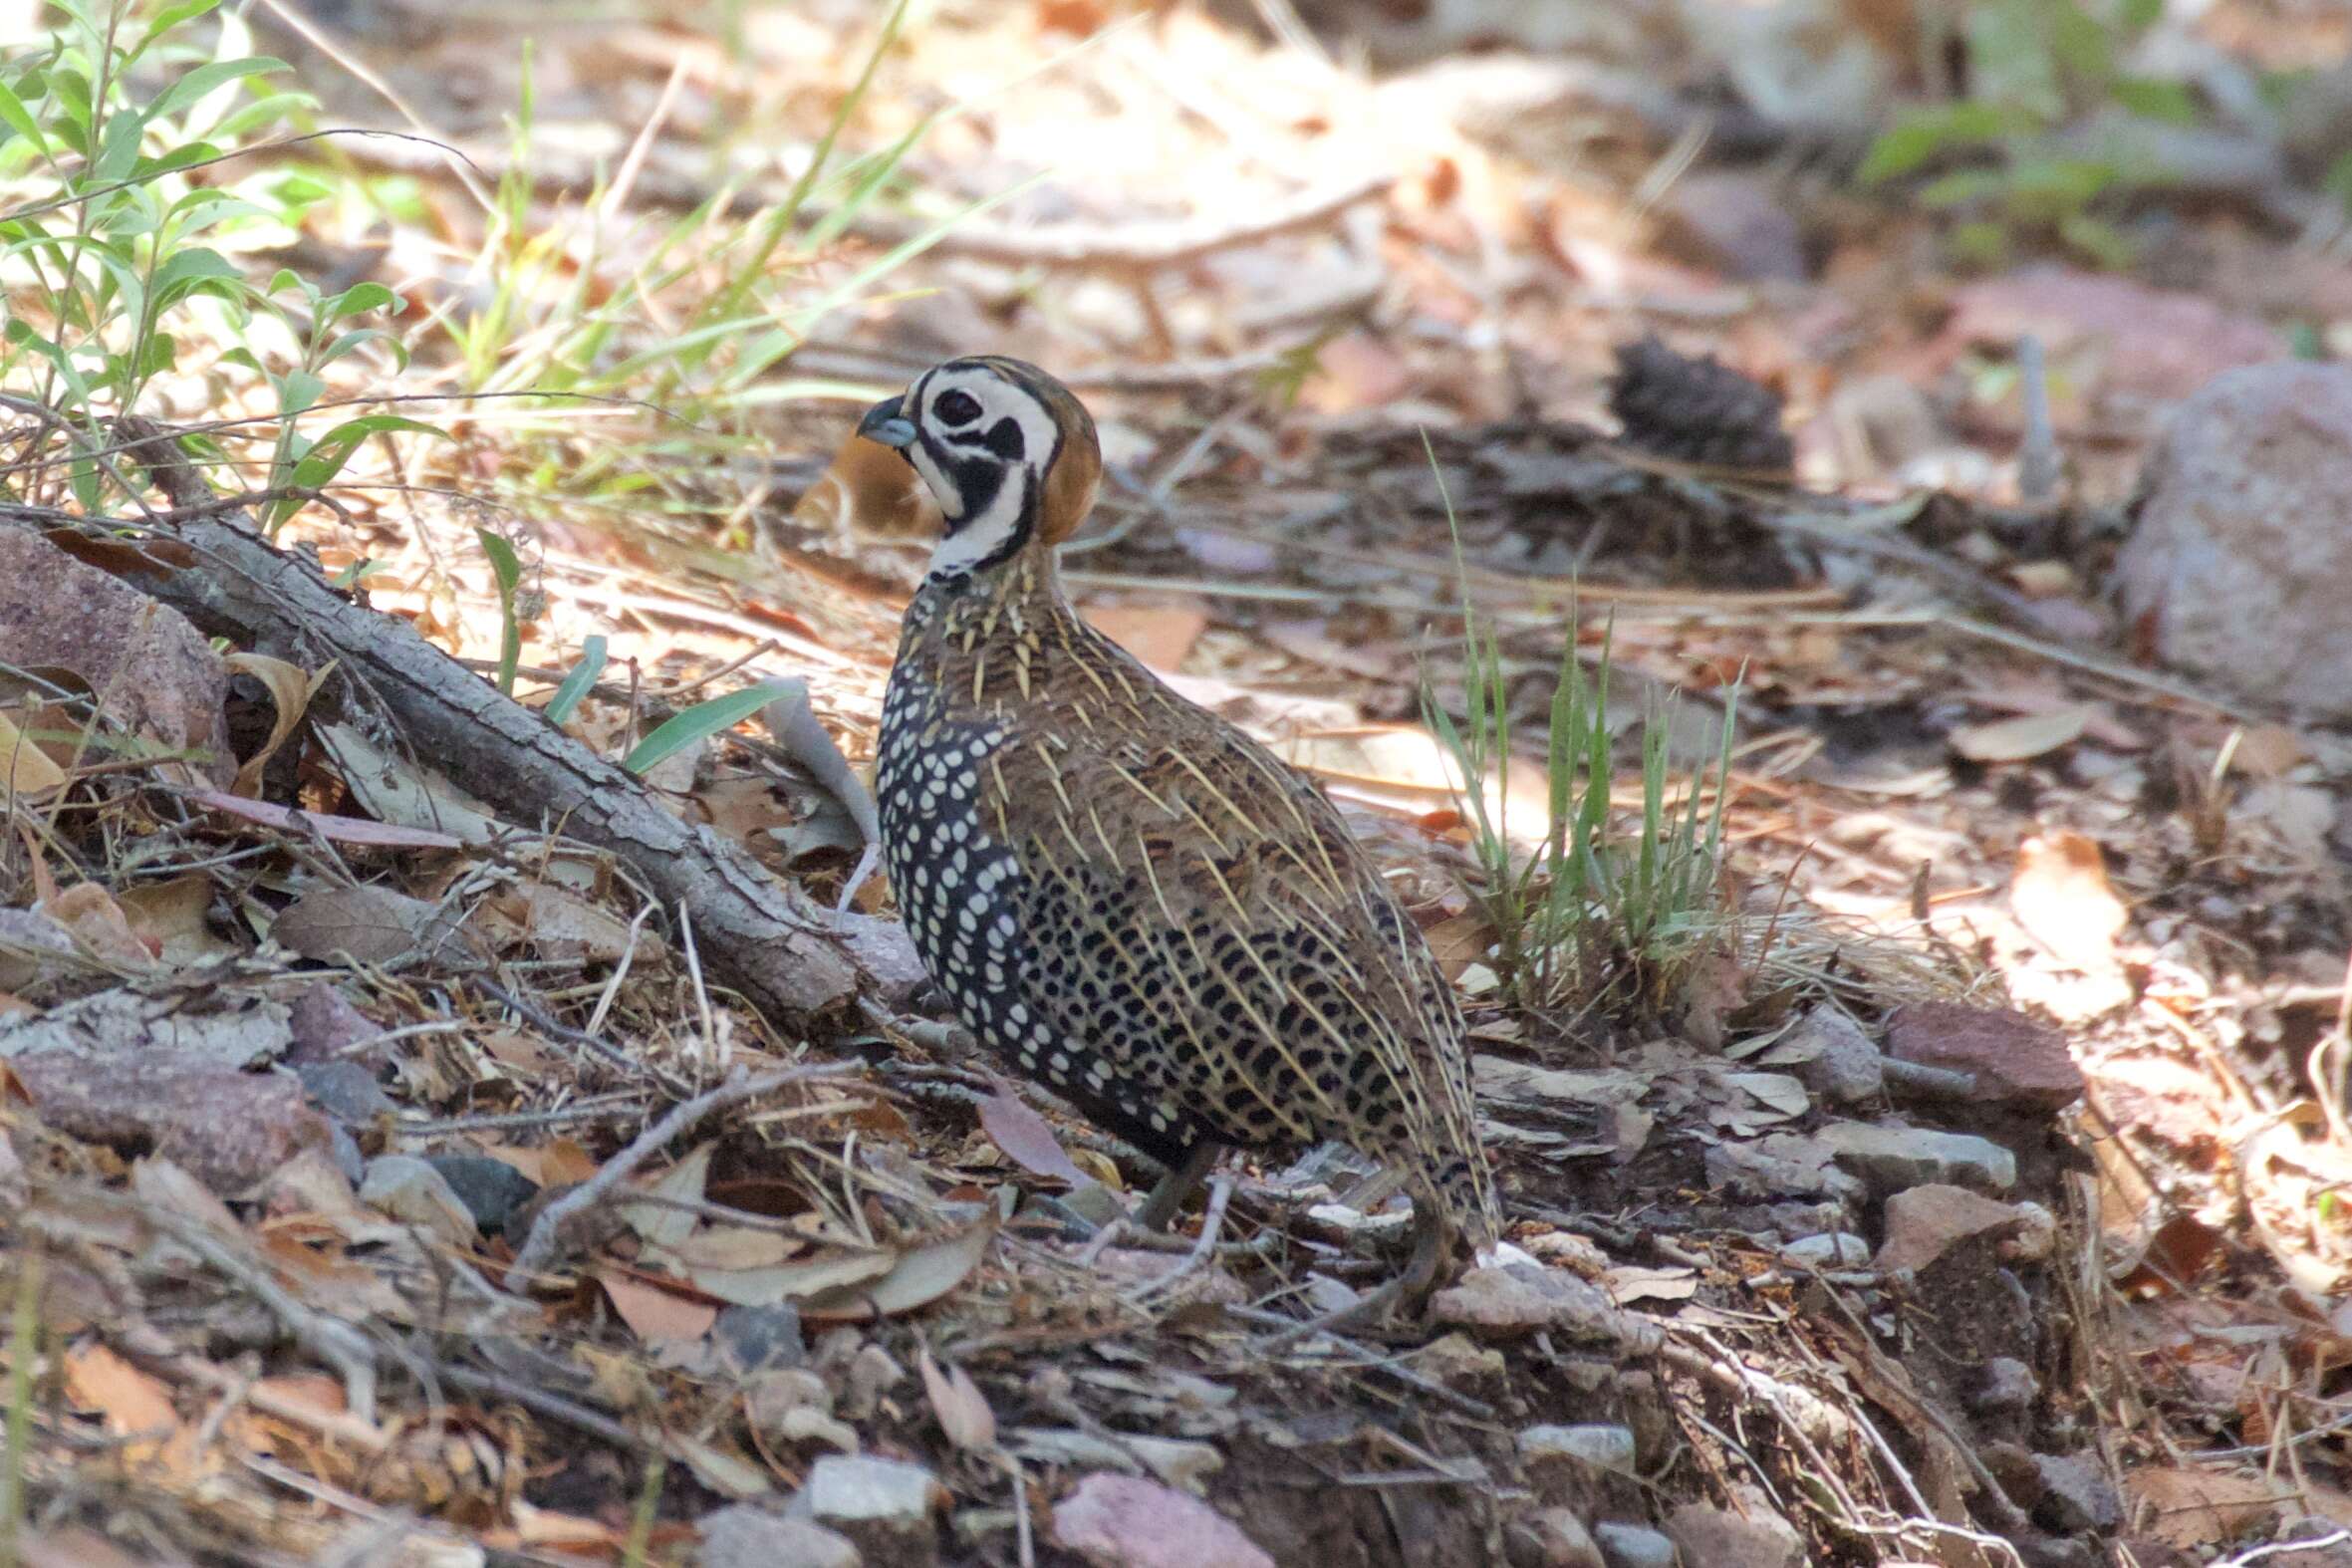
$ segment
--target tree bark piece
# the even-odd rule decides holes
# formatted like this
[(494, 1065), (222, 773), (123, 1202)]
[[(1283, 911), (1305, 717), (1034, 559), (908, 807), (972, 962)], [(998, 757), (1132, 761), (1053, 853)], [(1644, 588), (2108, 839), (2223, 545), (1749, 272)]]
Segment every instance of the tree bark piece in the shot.
[[(573, 739), (428, 643), (407, 624), (365, 608), (329, 585), (314, 563), (275, 548), (260, 536), (245, 512), (222, 509), (208, 484), (157, 425), (126, 416), (117, 430), (175, 508), (168, 535), (195, 553), (195, 564), (182, 566), (151, 550), (131, 564), (118, 549), (97, 558), (209, 633), (228, 637), (245, 647), (314, 667), (330, 656), (344, 662), (324, 696), (362, 722), (379, 703), (406, 746), (517, 825), (547, 827), (615, 854), (667, 904), (687, 908), (702, 953), (719, 975), (783, 1028), (796, 1030), (851, 997), (868, 976), (844, 944), (869, 942), (874, 933), (851, 929), (819, 913), (740, 849), (667, 811), (638, 778)], [(0, 508), (9, 523), (54, 527), (57, 515), (30, 508)]]

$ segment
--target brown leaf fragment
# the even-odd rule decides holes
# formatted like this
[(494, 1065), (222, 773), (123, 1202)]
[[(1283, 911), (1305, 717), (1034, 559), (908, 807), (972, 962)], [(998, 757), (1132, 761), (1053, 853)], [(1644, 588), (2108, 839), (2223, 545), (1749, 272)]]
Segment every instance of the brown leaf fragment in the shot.
[(104, 1344), (94, 1342), (68, 1350), (63, 1360), (68, 1394), (77, 1405), (100, 1414), (111, 1437), (138, 1439), (125, 1442), (120, 1450), (125, 1460), (133, 1465), (158, 1465), (175, 1476), (184, 1476), (198, 1457), (190, 1433), (185, 1432), (164, 1384), (132, 1365)]
[(129, 916), (107, 889), (93, 883), (80, 883), (62, 890), (42, 902), (42, 911), (70, 932), (84, 951), (104, 963), (135, 969), (151, 967), (156, 954), (133, 930)]
[(926, 1347), (921, 1353), (917, 1366), (930, 1404), (943, 1433), (957, 1449), (984, 1450), (995, 1446), (997, 1434), (995, 1417), (986, 1400), (961, 1365), (941, 1370)]
[(414, 957), (437, 958), (451, 954), (461, 919), (459, 913), (374, 885), (319, 887), (305, 894), (276, 917), (270, 933), (282, 946), (304, 956), (324, 960), (340, 958), (384, 966)]
[(617, 962), (629, 951), (633, 940), (629, 924), (567, 890), (543, 883), (505, 889), (493, 902), (493, 908), (510, 922), (541, 956), (571, 962)]
[(1084, 613), (1088, 623), (1153, 669), (1177, 671), (1208, 623), (1207, 614), (1197, 605), (1092, 606)]
[(1062, 1180), (1074, 1187), (1086, 1185), (1089, 1178), (1076, 1167), (1044, 1118), (1009, 1089), (1000, 1089), (978, 1108), (981, 1127), (1006, 1156), (1032, 1175)]
[(166, 881), (138, 884), (116, 896), (132, 933), (170, 965), (183, 965), (232, 952), (236, 949), (211, 932), (208, 919), (214, 889), (203, 872), (187, 872)]
[(314, 696), (336, 667), (333, 661), (315, 672), (307, 672), (287, 661), (256, 653), (242, 652), (229, 654), (224, 661), (228, 669), (257, 678), (269, 693), (275, 711), (271, 732), (259, 749), (239, 765), (232, 788), (235, 794), (250, 797), (257, 791), (264, 769), (296, 728)]
[(2149, 1532), (2164, 1543), (2184, 1549), (2209, 1547), (2246, 1537), (2275, 1515), (2280, 1503), (2272, 1484), (2257, 1476), (2232, 1473), (2212, 1467), (2149, 1465), (2128, 1470), (2123, 1481), (2135, 1504), (2134, 1515), (2147, 1517)]
[(64, 769), (41, 748), (27, 737), (14, 719), (0, 712), (0, 778), (12, 796), (39, 801), (62, 787), (68, 781)]
[(719, 1309), (707, 1303), (697, 1302), (654, 1285), (624, 1270), (610, 1267), (596, 1270), (595, 1275), (618, 1315), (642, 1341), (653, 1344), (668, 1341), (694, 1341), (705, 1335), (716, 1321)]
[(984, 1258), (998, 1226), (992, 1216), (963, 1230), (908, 1246), (885, 1275), (870, 1284), (852, 1285), (811, 1296), (800, 1304), (803, 1319), (830, 1321), (861, 1321), (913, 1311), (946, 1295), (962, 1283)]
[(1237, 1526), (1202, 1501), (1148, 1479), (1099, 1471), (1084, 1478), (1073, 1493), (1055, 1506), (1052, 1517), (1053, 1534), (1060, 1545), (1100, 1568), (1276, 1568), (1275, 1559), (1256, 1545)]

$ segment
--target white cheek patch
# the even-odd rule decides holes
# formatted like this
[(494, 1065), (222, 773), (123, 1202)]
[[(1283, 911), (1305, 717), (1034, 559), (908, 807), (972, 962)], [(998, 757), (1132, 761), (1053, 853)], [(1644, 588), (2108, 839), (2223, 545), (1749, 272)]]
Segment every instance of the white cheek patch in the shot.
[(928, 575), (934, 579), (963, 573), (1005, 547), (1019, 525), (1025, 497), (1032, 481), (1029, 471), (1022, 465), (1011, 465), (992, 503), (985, 511), (961, 522), (954, 532), (941, 540), (930, 557)]

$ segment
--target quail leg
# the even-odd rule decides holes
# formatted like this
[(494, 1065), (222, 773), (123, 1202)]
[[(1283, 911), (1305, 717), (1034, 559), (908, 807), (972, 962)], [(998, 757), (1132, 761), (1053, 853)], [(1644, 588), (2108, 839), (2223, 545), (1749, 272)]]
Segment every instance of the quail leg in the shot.
[(1170, 1167), (1148, 1195), (1133, 1219), (1140, 1229), (1156, 1232), (1164, 1230), (1176, 1211), (1213, 1166), (1221, 1153), (1221, 1146), (1204, 1138), (1192, 1146), (1179, 1163)]

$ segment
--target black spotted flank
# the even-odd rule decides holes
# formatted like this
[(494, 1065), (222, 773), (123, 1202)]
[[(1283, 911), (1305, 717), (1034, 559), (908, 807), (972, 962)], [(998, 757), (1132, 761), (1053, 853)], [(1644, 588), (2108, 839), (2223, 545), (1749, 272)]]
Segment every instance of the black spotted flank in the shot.
[(987, 433), (986, 444), (989, 450), (1006, 461), (1019, 461), (1025, 457), (1025, 442), (1022, 430), (1017, 420), (1009, 415), (1000, 419)]

